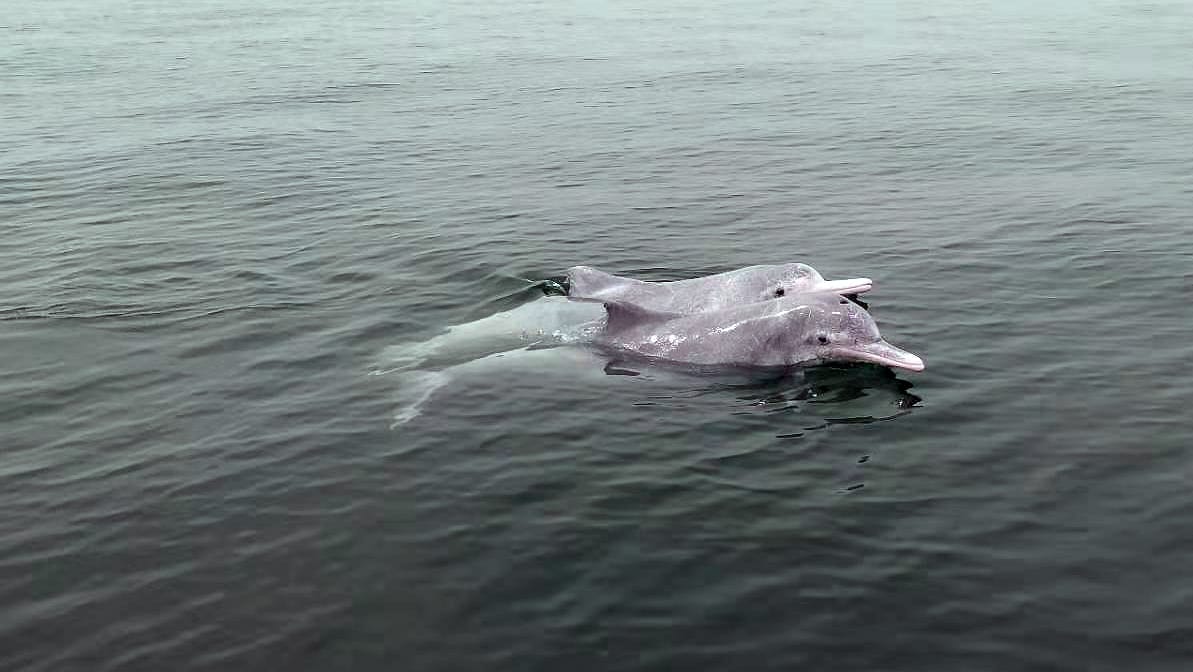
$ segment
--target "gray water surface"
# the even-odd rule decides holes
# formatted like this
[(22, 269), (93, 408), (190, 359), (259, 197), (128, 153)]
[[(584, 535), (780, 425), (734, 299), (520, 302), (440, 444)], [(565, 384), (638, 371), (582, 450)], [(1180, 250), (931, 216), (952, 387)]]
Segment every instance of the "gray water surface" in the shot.
[[(0, 670), (1183, 670), (1193, 663), (1193, 505), (1189, 374), (1193, 240), (1193, 6), (1182, 2), (497, 2), (50, 1), (7, 4), (0, 23)], [(650, 280), (680, 279), (755, 264), (807, 261), (829, 277), (874, 277), (869, 306), (887, 339), (925, 358), (926, 372), (897, 374), (875, 367), (819, 367), (780, 378), (709, 376), (609, 359), (546, 328), (536, 349), (502, 351), (481, 339), (429, 354), (448, 327), (543, 305), (534, 284), (579, 263)]]

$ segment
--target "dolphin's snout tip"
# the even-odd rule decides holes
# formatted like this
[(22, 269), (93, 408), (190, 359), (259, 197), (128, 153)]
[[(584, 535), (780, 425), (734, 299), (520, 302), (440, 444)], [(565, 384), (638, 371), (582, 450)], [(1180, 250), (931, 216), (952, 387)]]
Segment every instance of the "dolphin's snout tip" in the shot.
[(890, 344), (883, 339), (869, 344), (847, 348), (843, 353), (845, 358), (874, 363), (885, 366), (917, 372), (923, 371), (925, 367), (924, 361), (916, 355)]
[(914, 354), (896, 347), (884, 342), (885, 348), (880, 357), (886, 361), (884, 363), (891, 367), (904, 369), (909, 371), (920, 372), (925, 369), (925, 364), (922, 358)]
[(844, 295), (864, 293), (871, 290), (873, 286), (873, 281), (869, 278), (855, 278), (851, 279), (827, 281), (822, 282), (818, 288), (823, 291), (830, 291)]
[(910, 353), (907, 353), (909, 358), (902, 363), (902, 368), (912, 371), (919, 372), (923, 371), (925, 367), (923, 360), (919, 357)]

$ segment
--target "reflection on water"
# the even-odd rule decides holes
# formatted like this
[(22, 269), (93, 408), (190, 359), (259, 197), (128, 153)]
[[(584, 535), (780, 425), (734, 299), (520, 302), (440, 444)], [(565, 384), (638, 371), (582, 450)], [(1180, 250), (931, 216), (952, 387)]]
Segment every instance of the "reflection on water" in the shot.
[[(865, 423), (891, 419), (908, 413), (924, 399), (910, 391), (914, 384), (885, 367), (864, 363), (834, 363), (791, 368), (780, 371), (756, 370), (733, 370), (721, 368), (680, 366), (664, 362), (631, 361), (615, 355), (605, 362), (603, 370), (606, 375), (636, 377), (645, 375), (656, 381), (667, 378), (677, 391), (673, 394), (654, 395), (642, 405), (655, 405), (660, 399), (679, 398), (689, 399), (706, 396), (733, 400), (735, 408), (743, 402), (749, 407), (768, 413), (788, 413), (796, 411), (820, 416), (826, 424)], [(706, 384), (696, 388), (688, 387), (694, 379)]]
[(876, 365), (862, 364), (858, 365), (822, 365), (799, 370), (779, 380), (737, 387), (741, 399), (766, 408), (770, 412), (783, 412), (802, 404), (815, 404), (817, 412), (824, 415), (826, 423), (864, 423), (891, 419), (909, 412), (923, 399), (909, 391), (914, 386), (910, 381), (900, 378), (890, 370)]

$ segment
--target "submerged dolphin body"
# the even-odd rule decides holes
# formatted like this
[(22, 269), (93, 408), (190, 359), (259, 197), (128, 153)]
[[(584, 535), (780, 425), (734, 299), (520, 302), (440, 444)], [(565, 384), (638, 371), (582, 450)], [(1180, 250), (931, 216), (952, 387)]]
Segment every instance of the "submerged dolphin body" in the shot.
[(655, 359), (694, 365), (759, 367), (784, 367), (821, 362), (867, 362), (914, 371), (924, 370), (921, 358), (884, 341), (870, 313), (831, 290), (783, 296), (775, 299), (693, 314), (659, 313), (627, 301), (604, 301), (608, 316), (603, 329), (596, 334), (596, 342), (624, 352)]
[(842, 295), (866, 292), (873, 286), (869, 278), (827, 281), (811, 266), (799, 262), (779, 265), (756, 265), (704, 277), (668, 282), (649, 282), (613, 275), (588, 266), (576, 266), (567, 270), (568, 296), (574, 300), (612, 302), (635, 305), (643, 309), (662, 313), (691, 314), (720, 310), (744, 304), (760, 302), (806, 292), (831, 292)]

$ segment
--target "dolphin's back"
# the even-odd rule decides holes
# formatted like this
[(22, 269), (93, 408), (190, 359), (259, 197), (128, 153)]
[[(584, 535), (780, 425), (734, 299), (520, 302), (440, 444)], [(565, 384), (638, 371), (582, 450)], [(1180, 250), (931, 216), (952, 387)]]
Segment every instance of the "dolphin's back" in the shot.
[(660, 288), (659, 284), (614, 275), (589, 266), (576, 266), (567, 270), (568, 290), (568, 297), (574, 300), (587, 301), (615, 301), (641, 304), (647, 308), (659, 308), (660, 296)]
[(577, 266), (567, 270), (569, 286), (568, 295), (572, 300), (610, 302), (636, 305), (646, 310), (667, 313), (690, 314), (720, 309), (744, 302), (753, 302), (762, 296), (762, 287), (771, 280), (759, 276), (773, 267), (754, 266), (709, 276), (669, 282), (649, 282), (618, 276), (587, 266)]
[(646, 310), (664, 313), (693, 314), (730, 308), (740, 305), (764, 301), (805, 292), (824, 290), (846, 293), (864, 292), (870, 289), (871, 282), (867, 277), (827, 282), (814, 268), (802, 263), (789, 263), (781, 265), (755, 265), (706, 276), (667, 282), (649, 282), (618, 276), (587, 266), (577, 266), (567, 270), (569, 298), (579, 301), (617, 302), (636, 305)]

